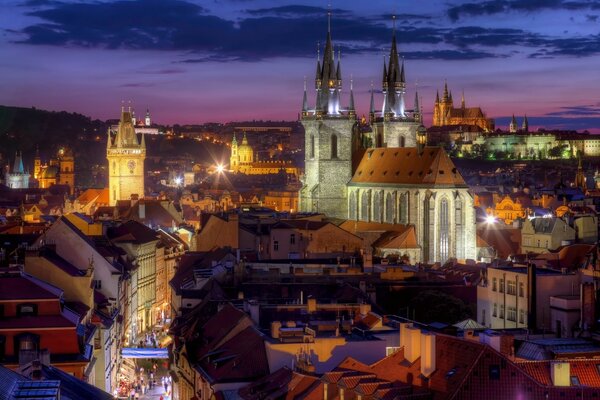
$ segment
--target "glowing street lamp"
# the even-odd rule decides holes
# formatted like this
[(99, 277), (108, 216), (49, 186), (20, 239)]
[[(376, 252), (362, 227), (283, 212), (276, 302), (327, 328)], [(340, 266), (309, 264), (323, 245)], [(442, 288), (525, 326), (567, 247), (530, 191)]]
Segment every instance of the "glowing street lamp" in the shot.
[(218, 173), (220, 174), (223, 173), (225, 169), (224, 165), (220, 164), (219, 163), (216, 167), (217, 174)]
[(174, 180), (174, 181), (177, 186), (181, 185), (182, 181), (182, 178), (180, 177), (176, 177)]
[(498, 221), (496, 219), (493, 215), (488, 215), (487, 217), (486, 215), (485, 222), (488, 224), (494, 224)]

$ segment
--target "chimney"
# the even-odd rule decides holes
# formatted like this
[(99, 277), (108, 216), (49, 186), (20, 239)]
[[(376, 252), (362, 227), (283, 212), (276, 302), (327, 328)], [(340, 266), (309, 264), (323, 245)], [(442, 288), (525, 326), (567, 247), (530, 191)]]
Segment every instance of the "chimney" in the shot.
[(139, 202), (138, 205), (138, 215), (139, 219), (145, 219), (145, 203), (141, 202)]
[(310, 297), (307, 300), (307, 310), (309, 313), (313, 313), (317, 311), (317, 303), (316, 298)]
[(406, 329), (407, 335), (407, 341), (406, 346), (404, 352), (406, 358), (410, 363), (414, 363), (421, 355), (421, 332), (419, 328), (415, 327), (410, 327)]
[(581, 328), (585, 331), (591, 329), (595, 321), (595, 315), (596, 293), (594, 286), (594, 283), (591, 282), (587, 283), (582, 283), (580, 292), (581, 302), (581, 318), (582, 324)]
[(399, 346), (405, 348), (405, 355), (406, 353), (406, 348), (408, 345), (408, 331), (407, 333), (408, 328), (412, 327), (412, 323), (400, 323), (400, 331)]
[(569, 362), (551, 362), (551, 374), (552, 384), (555, 386), (566, 387), (570, 386), (570, 366)]
[(359, 307), (359, 311), (362, 316), (367, 315), (371, 310), (371, 305), (369, 304), (360, 304)]
[(271, 337), (274, 339), (279, 339), (280, 337), (280, 329), (282, 325), (280, 321), (274, 321), (272, 322), (271, 323)]
[(260, 307), (258, 301), (254, 300), (249, 300), (248, 303), (249, 313), (252, 320), (256, 325), (258, 325), (260, 320), (259, 318), (260, 314)]
[(430, 332), (421, 332), (421, 374), (426, 377), (429, 377), (436, 369), (436, 335)]

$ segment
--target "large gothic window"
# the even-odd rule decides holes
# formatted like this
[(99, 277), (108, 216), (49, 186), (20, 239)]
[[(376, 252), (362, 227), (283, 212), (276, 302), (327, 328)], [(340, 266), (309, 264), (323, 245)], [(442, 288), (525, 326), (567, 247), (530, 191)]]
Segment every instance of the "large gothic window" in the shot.
[(408, 198), (407, 194), (404, 193), (400, 195), (399, 206), (399, 223), (402, 224), (407, 224), (408, 222)]
[(360, 219), (364, 221), (369, 221), (369, 195), (368, 191), (363, 191), (362, 195), (361, 196), (361, 212)]
[(373, 220), (377, 222), (381, 222), (381, 203), (382, 197), (379, 191), (376, 191), (374, 195), (373, 208)]
[(386, 211), (386, 216), (385, 218), (387, 223), (393, 223), (394, 217), (394, 203), (393, 198), (391, 193), (388, 193), (386, 197), (385, 205)]
[(464, 228), (464, 224), (463, 221), (464, 217), (463, 208), (463, 202), (461, 196), (457, 195), (455, 202), (455, 230), (456, 250), (456, 254), (457, 258), (465, 258)]
[(356, 193), (357, 192), (353, 191), (350, 193), (349, 206), (349, 219), (352, 220), (357, 220), (357, 202)]
[(338, 139), (336, 135), (332, 133), (331, 138), (331, 159), (336, 159), (338, 156), (338, 142), (337, 144)]
[(423, 261), (428, 262), (430, 258), (430, 234), (431, 230), (430, 223), (430, 196), (426, 196), (423, 202)]
[(311, 135), (310, 138), (310, 158), (314, 158), (315, 156), (315, 139), (314, 135)]
[(448, 200), (445, 198), (440, 201), (439, 220), (440, 244), (440, 261), (444, 262), (448, 259), (449, 255), (450, 233), (449, 227), (450, 223), (449, 218), (449, 209)]

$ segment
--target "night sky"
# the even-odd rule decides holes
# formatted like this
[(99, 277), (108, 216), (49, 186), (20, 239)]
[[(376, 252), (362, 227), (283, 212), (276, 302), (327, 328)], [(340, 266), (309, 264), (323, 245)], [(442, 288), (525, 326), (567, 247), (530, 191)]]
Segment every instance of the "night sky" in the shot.
[[(72, 111), (103, 119), (118, 117), (121, 100), (131, 100), (139, 113), (149, 107), (156, 122), (165, 124), (256, 119), (295, 119), (301, 106), (304, 75), (312, 89), (318, 41), (323, 45), (327, 29), (327, 0), (106, 0), (102, 1), (0, 0), (0, 104)], [(430, 120), (436, 88), (442, 90), (445, 78), (457, 104), (464, 89), (467, 106), (480, 106), (504, 128), (510, 116), (528, 114), (530, 126), (600, 131), (600, 0), (493, 0), (485, 1), (435, 0), (420, 1), (332, 0), (332, 28), (334, 44), (341, 49), (346, 103), (351, 73), (354, 80), (355, 96), (359, 115), (367, 113), (371, 81), (380, 90), (383, 56), (388, 53), (392, 34), (392, 14), (396, 14), (396, 32), (401, 54), (405, 57), (409, 106), (417, 84), (428, 124)]]

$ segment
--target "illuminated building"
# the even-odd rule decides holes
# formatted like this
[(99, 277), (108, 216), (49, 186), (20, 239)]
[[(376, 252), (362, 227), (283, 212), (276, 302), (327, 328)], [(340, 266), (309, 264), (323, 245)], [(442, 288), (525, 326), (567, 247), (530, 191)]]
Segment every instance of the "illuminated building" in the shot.
[(18, 189), (29, 188), (29, 182), (30, 174), (24, 170), (24, 167), (21, 152), (16, 152), (15, 159), (12, 171), (6, 173), (6, 178), (5, 184), (10, 188)]
[(249, 143), (245, 132), (240, 146), (238, 143), (235, 134), (232, 139), (230, 161), (229, 167), (232, 172), (236, 173), (240, 173), (248, 175), (257, 175), (276, 174), (285, 171), (287, 174), (298, 175), (298, 168), (293, 165), (291, 161), (277, 160), (259, 161), (255, 161), (254, 152), (253, 148)]
[(323, 65), (318, 58), (315, 85), (317, 94), (315, 109), (309, 109), (305, 89), (301, 121), (305, 128), (305, 174), (299, 200), (300, 211), (323, 213), (329, 217), (382, 224), (414, 225), (418, 244), (421, 248), (420, 258), (414, 261), (445, 262), (450, 258), (475, 259), (476, 253), (475, 216), (472, 197), (464, 180), (444, 150), (437, 147), (427, 147), (427, 133), (422, 125), (417, 93), (414, 108), (408, 111), (405, 106), (405, 72), (397, 51), (395, 32), (392, 41), (389, 64), (384, 66), (383, 83), (384, 103), (381, 111), (375, 111), (372, 91), (370, 117), (374, 130), (372, 138), (358, 131), (352, 88), (348, 108), (341, 108), (339, 94), (342, 82), (339, 55), (335, 69), (331, 33), (328, 32)]
[(108, 132), (107, 151), (107, 158), (109, 166), (109, 201), (111, 206), (115, 205), (118, 200), (130, 200), (133, 196), (144, 197), (144, 162), (146, 154), (146, 147), (143, 133), (139, 141), (133, 124), (131, 110), (126, 111), (123, 107), (120, 121), (117, 130), (115, 134)]
[(483, 130), (487, 132), (494, 130), (494, 120), (487, 117), (480, 107), (466, 107), (464, 95), (462, 96), (460, 108), (454, 108), (452, 93), (448, 91), (447, 84), (445, 84), (442, 98), (439, 97), (439, 91), (436, 95), (432, 125), (435, 126), (462, 125), (474, 125), (479, 127)]

